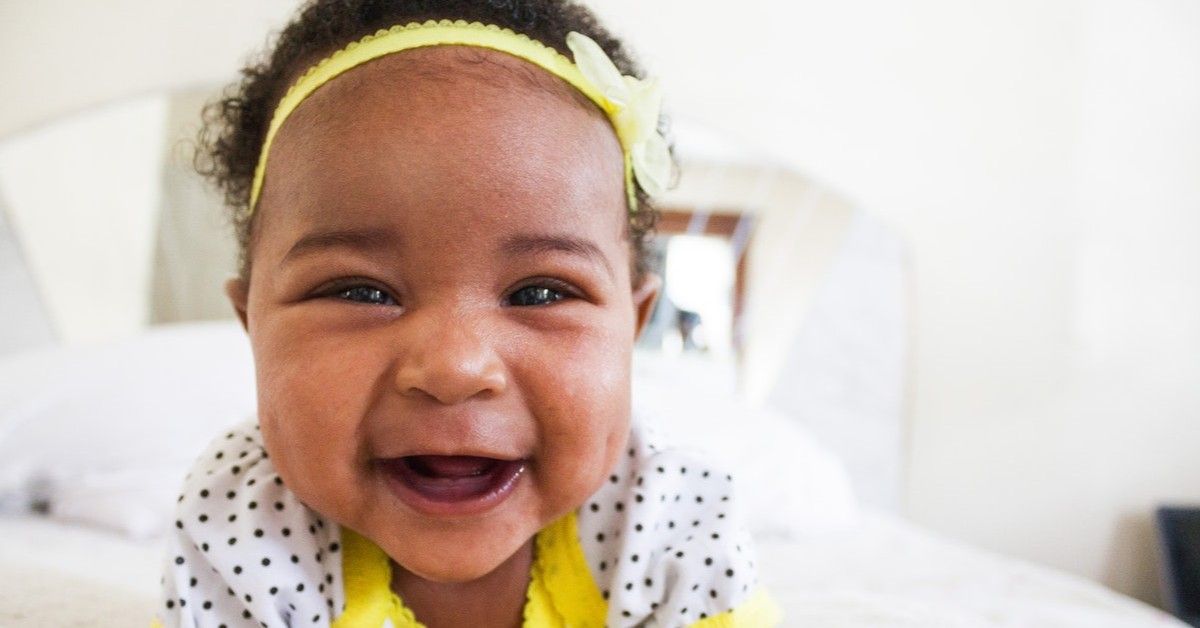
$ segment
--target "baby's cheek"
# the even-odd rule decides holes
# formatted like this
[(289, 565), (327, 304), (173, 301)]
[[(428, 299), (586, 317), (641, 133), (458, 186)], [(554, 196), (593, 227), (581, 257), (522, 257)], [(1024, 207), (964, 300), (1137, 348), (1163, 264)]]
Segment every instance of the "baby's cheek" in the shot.
[(262, 425), (264, 444), (276, 470), (289, 490), (307, 506), (338, 523), (349, 524), (361, 518), (363, 508), (362, 491), (354, 489), (364, 485), (360, 478), (361, 470), (356, 466), (354, 453), (337, 434), (328, 432), (319, 434), (300, 428), (298, 417), (291, 415), (268, 414)]
[(359, 465), (358, 445), (355, 436), (357, 423), (353, 413), (357, 406), (340, 396), (340, 390), (330, 379), (336, 376), (321, 361), (306, 362), (289, 360), (262, 371), (259, 382), (259, 419), (265, 445), (276, 469), (290, 490), (309, 506), (340, 522), (348, 520), (359, 509), (358, 492), (346, 488), (358, 485)]
[(545, 483), (547, 492), (555, 496), (555, 502), (564, 502), (559, 509), (570, 509), (584, 502), (607, 478), (627, 440), (629, 428), (629, 396), (627, 379), (596, 376), (563, 387), (549, 411), (539, 417), (541, 459), (547, 472), (541, 480)]

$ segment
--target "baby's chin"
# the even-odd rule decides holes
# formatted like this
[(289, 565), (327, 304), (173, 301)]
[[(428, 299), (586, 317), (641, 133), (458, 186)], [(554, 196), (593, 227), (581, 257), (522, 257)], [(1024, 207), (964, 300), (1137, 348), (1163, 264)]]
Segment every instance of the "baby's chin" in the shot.
[[(511, 560), (516, 561), (532, 556), (531, 547), (540, 525), (536, 520), (523, 525), (513, 522), (498, 529), (487, 524), (443, 526), (439, 529), (414, 530), (411, 537), (407, 534), (391, 535), (384, 539), (373, 539), (388, 556), (403, 570), (426, 581), (437, 583), (465, 583), (477, 580), (491, 574)], [(411, 542), (412, 537), (422, 539), (417, 543)]]
[[(526, 477), (519, 487), (501, 503), (486, 512), (464, 517), (427, 515), (406, 506), (389, 493), (376, 495), (357, 521), (349, 522), (351, 527), (380, 547), (392, 560), (406, 571), (426, 581), (441, 583), (464, 583), (473, 581), (492, 573), (528, 546), (539, 531), (551, 522), (557, 509), (548, 508)], [(568, 511), (571, 506), (562, 504)]]
[(393, 562), (405, 571), (428, 582), (443, 584), (462, 584), (477, 581), (493, 573), (509, 561), (517, 561), (526, 566), (528, 561), (519, 561), (522, 552), (528, 552), (527, 557), (533, 556), (530, 549), (534, 539), (530, 538), (515, 548), (513, 552), (507, 555), (478, 552), (463, 552), (461, 547), (457, 548), (458, 552), (440, 556), (425, 554), (413, 556), (402, 556), (402, 561), (393, 557)]

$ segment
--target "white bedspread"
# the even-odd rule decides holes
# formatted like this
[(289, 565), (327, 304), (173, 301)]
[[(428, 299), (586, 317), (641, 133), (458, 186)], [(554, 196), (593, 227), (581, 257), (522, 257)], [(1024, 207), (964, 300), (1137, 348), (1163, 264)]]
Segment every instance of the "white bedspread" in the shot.
[(760, 574), (786, 612), (785, 625), (830, 628), (888, 627), (893, 628), (1188, 628), (1169, 615), (1082, 578), (1001, 556), (938, 537), (922, 529), (886, 515), (871, 512), (856, 528), (824, 533), (805, 540), (758, 540)]
[(0, 628), (125, 627), (146, 628), (157, 602), (161, 554), (159, 541), (136, 542), (105, 531), (57, 522), (38, 517), (0, 517), (0, 597)]
[[(805, 540), (759, 540), (759, 564), (763, 579), (786, 612), (784, 626), (831, 628), (938, 628), (942, 627), (1065, 628), (1187, 628), (1164, 614), (1088, 581), (947, 541), (915, 527), (883, 515), (870, 515), (856, 528), (824, 533)], [(0, 519), (0, 627), (17, 628), (127, 626), (145, 627), (157, 601), (160, 557), (159, 542), (134, 542), (106, 532), (31, 517)]]

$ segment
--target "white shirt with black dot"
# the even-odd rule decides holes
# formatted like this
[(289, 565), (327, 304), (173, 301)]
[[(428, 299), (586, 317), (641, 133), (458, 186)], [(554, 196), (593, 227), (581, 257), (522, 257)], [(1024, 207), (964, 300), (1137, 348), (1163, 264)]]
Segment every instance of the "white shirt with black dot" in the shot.
[[(281, 481), (263, 447), (256, 423), (252, 420), (218, 437), (203, 454), (185, 480), (167, 542), (162, 599), (158, 616), (165, 628), (326, 627), (344, 610), (339, 527), (302, 504)], [(607, 626), (679, 627), (728, 611), (748, 599), (756, 584), (750, 540), (734, 509), (733, 478), (695, 454), (655, 446), (635, 421), (627, 447), (609, 478), (577, 511), (580, 542), (594, 581), (608, 603)]]
[(344, 607), (339, 528), (305, 506), (284, 486), (261, 443), (257, 425), (253, 420), (218, 437), (199, 458), (185, 480), (168, 543), (160, 619), (165, 627), (237, 627), (326, 626)]
[(627, 449), (608, 481), (579, 509), (578, 522), (580, 540), (593, 577), (608, 602), (608, 626), (682, 627), (734, 609), (753, 594), (756, 584), (751, 540), (734, 508), (733, 477), (696, 453), (657, 446), (647, 431), (634, 426)]

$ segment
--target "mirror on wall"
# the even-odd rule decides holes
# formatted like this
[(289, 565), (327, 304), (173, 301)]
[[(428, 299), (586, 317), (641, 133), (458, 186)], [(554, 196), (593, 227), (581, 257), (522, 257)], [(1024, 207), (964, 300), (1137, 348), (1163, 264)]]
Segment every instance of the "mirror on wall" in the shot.
[(639, 343), (642, 348), (662, 351), (668, 354), (701, 354), (725, 360), (736, 355), (740, 345), (740, 317), (744, 309), (746, 285), (746, 252), (754, 221), (753, 215), (746, 213), (711, 213), (693, 210), (664, 208), (653, 240), (657, 269), (663, 281), (662, 292), (650, 322)]

